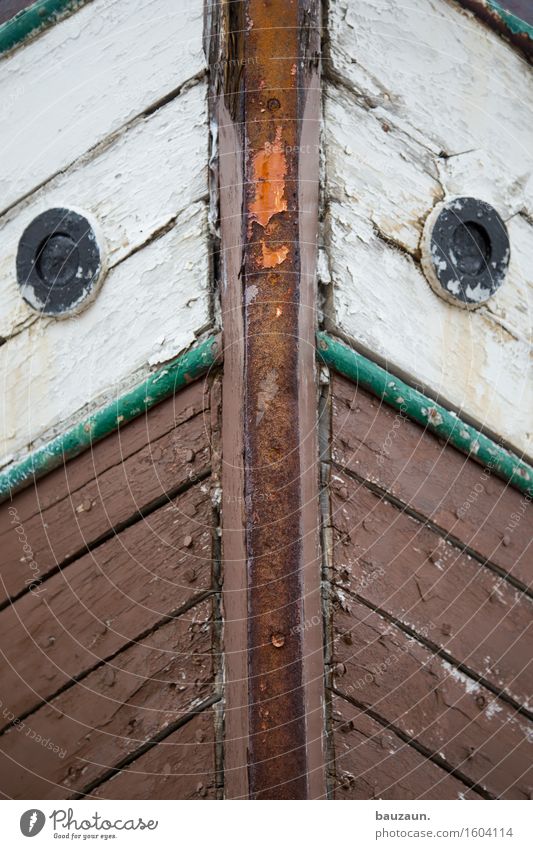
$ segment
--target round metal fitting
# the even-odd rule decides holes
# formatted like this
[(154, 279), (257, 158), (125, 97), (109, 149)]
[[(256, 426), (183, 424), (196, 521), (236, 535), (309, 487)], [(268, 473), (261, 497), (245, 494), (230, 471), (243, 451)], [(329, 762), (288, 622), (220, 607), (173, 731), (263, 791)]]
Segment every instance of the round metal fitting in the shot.
[(429, 283), (437, 294), (449, 302), (467, 309), (475, 308), (492, 297), (504, 282), (510, 259), (510, 245), (506, 226), (499, 214), (489, 203), (470, 197), (457, 197), (437, 205), (428, 218), (425, 225), (422, 246), (422, 266)]
[(17, 279), (23, 299), (34, 309), (43, 315), (61, 317), (80, 311), (94, 296), (103, 278), (103, 252), (97, 236), (97, 226), (83, 214), (73, 209), (52, 208), (35, 217), (22, 234), (19, 242), (16, 263)]

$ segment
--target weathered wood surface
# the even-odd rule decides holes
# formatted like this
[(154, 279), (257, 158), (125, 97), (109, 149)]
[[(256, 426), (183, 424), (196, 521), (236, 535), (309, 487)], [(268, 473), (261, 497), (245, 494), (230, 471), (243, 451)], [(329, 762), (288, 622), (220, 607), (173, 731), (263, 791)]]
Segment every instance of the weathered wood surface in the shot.
[(194, 342), (198, 333), (209, 324), (209, 277), (207, 247), (207, 210), (204, 202), (197, 202), (180, 213), (171, 229), (111, 270), (94, 302), (79, 316), (63, 320), (40, 319), (0, 348), (0, 370), (4, 378), (3, 430), (0, 451), (4, 463), (39, 437), (49, 438), (86, 414), (88, 403), (93, 410), (97, 405), (116, 398), (133, 384), (141, 381), (153, 366), (172, 358)]
[[(523, 191), (531, 175), (531, 126), (521, 118), (533, 100), (533, 82), (527, 62), (497, 35), (453, 4), (422, 0), (415, 6), (398, 7), (395, 3), (372, 0), (362, 6), (352, 0), (337, 0), (331, 4), (329, 21), (331, 69), (355, 92), (368, 99), (367, 106), (378, 110), (378, 115), (388, 119), (394, 128), (414, 137), (434, 152), (457, 156), (474, 148), (489, 152), (499, 166), (495, 178), (500, 181), (506, 174), (509, 187), (518, 177)], [(531, 204), (531, 194), (525, 194), (525, 202)], [(388, 62), (382, 62), (385, 50)]]
[(444, 539), (422, 523), (410, 517), (345, 474), (334, 472), (332, 482), (332, 522), (335, 548), (332, 580), (348, 592), (369, 602), (450, 655), (499, 691), (503, 690), (519, 704), (532, 710), (533, 670), (531, 647), (533, 631), (533, 603), (528, 597)]
[(187, 2), (178, 15), (168, 0), (149, 0), (129, 11), (112, 0), (95, 0), (13, 53), (0, 60), (0, 101), (4, 105), (0, 117), (0, 134), (3, 140), (0, 186), (1, 205), (4, 209), (71, 164), (75, 159), (179, 88), (188, 80), (205, 72), (205, 59), (202, 48), (203, 3)]
[[(169, 430), (182, 424), (207, 409), (209, 402), (209, 395), (200, 390), (201, 382), (196, 381), (173, 396), (150, 409), (147, 413), (132, 420), (116, 434), (111, 434), (93, 446), (90, 455), (91, 462), (87, 464), (87, 456), (84, 452), (39, 480), (37, 486), (29, 486), (17, 493), (13, 503), (21, 520), (25, 521), (64, 500), (65, 496), (76, 491), (117, 464), (117, 457), (123, 463), (132, 455), (144, 448), (147, 444), (167, 434)], [(0, 510), (0, 534), (3, 534), (10, 522), (3, 506)]]
[(527, 498), (452, 448), (443, 446), (435, 437), (343, 378), (334, 375), (332, 387), (333, 421), (333, 460), (367, 481), (389, 492), (423, 516), (428, 518), (484, 558), (489, 560), (525, 586), (533, 586), (533, 551), (531, 545), (532, 507)]
[(102, 784), (90, 793), (90, 797), (105, 799), (216, 799), (215, 762), (215, 720), (213, 710), (204, 710), (201, 714), (190, 721), (114, 777)]
[(335, 770), (332, 774), (334, 798), (343, 800), (358, 799), (481, 799), (479, 795), (455, 777), (446, 772), (400, 738), (394, 733), (342, 698), (333, 695), (332, 705), (335, 760)]
[[(328, 322), (410, 379), (420, 383), (523, 451), (533, 452), (531, 366), (531, 280), (524, 259), (533, 249), (533, 166), (531, 121), (525, 120), (533, 101), (533, 78), (526, 62), (515, 50), (457, 4), (426, 1), (399, 8), (394, 2), (337, 0), (329, 5), (329, 61), (325, 97), (326, 214), (324, 236), (328, 266), (323, 267), (323, 280), (331, 283), (326, 313)], [(419, 245), (424, 221), (440, 197), (471, 194), (494, 204), (509, 225), (511, 256), (508, 278), (498, 294), (488, 304), (469, 314), (441, 300), (430, 288), (419, 266)]]
[(29, 710), (102, 660), (108, 657), (171, 613), (191, 604), (196, 596), (212, 587), (211, 549), (212, 545), (212, 512), (208, 486), (199, 483), (182, 495), (103, 544), (45, 582), (38, 592), (28, 593), (0, 614), (0, 639), (4, 664), (3, 689), (7, 709), (17, 716)]
[(0, 3), (0, 23), (7, 21), (23, 9), (31, 5), (35, 0), (3, 0)]
[[(83, 791), (174, 723), (179, 722), (213, 694), (212, 617), (211, 601), (205, 601), (157, 630), (146, 639), (134, 643), (23, 721), (0, 736), (0, 785), (12, 798), (66, 798)], [(207, 738), (212, 722), (193, 720), (193, 737), (182, 729), (157, 746), (161, 753), (154, 756), (161, 759), (161, 778), (167, 774), (166, 764), (171, 763), (175, 772), (180, 764), (188, 773), (176, 787), (177, 798), (184, 798), (181, 793), (194, 792), (198, 779), (190, 775), (203, 763), (213, 779), (213, 770), (207, 752), (209, 747), (197, 736), (201, 733)], [(175, 736), (188, 749), (173, 748), (167, 743)], [(142, 770), (145, 759), (153, 760), (154, 755), (145, 755), (133, 768)], [(109, 785), (111, 794), (122, 783)], [(187, 792), (187, 777), (191, 786)]]
[[(146, 506), (207, 473), (209, 466), (209, 449), (207, 432), (208, 398), (201, 380), (159, 405), (148, 415), (136, 419), (119, 432), (108, 436), (94, 448), (90, 455), (85, 453), (19, 495), (12, 504), (4, 504), (0, 511), (0, 544), (2, 552), (0, 601), (15, 595), (28, 586), (32, 580), (42, 581), (51, 570), (68, 558), (85, 553), (87, 548), (128, 520), (137, 517)], [(26, 544), (31, 548), (31, 553), (23, 551)]]
[(411, 739), (436, 761), (443, 761), (449, 769), (457, 770), (483, 794), (497, 798), (526, 799), (530, 798), (533, 769), (531, 756), (533, 724), (510, 708), (485, 688), (434, 654), (379, 615), (336, 589), (333, 610), (334, 633), (333, 656), (333, 685), (340, 694), (352, 699), (364, 708), (370, 708), (384, 721), (392, 724)]
[(48, 209), (73, 204), (99, 222), (104, 239), (108, 270), (117, 265), (152, 239), (156, 233), (169, 226), (179, 213), (206, 196), (208, 148), (206, 85), (201, 81), (180, 94), (152, 114), (140, 117), (122, 133), (113, 137), (49, 181), (40, 189), (12, 208), (0, 218), (2, 237), (0, 245), (0, 335), (6, 340), (37, 320), (37, 316), (21, 298), (15, 272), (16, 255), (20, 237), (33, 218)]

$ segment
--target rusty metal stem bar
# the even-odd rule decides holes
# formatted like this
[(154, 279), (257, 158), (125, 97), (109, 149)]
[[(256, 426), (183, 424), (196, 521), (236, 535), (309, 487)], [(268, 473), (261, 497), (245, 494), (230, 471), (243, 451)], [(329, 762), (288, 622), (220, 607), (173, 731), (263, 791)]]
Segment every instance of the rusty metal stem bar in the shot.
[[(320, 617), (320, 574), (318, 544), (318, 471), (316, 437), (317, 394), (314, 358), (316, 241), (318, 225), (318, 168), (320, 5), (317, 0), (246, 0), (222, 4), (218, 65), (223, 75), (223, 97), (217, 92), (219, 134), (222, 301), (226, 363), (224, 378), (223, 543), (227, 677), (226, 760), (230, 799), (244, 795), (254, 798), (300, 799), (323, 796), (322, 727), (322, 650), (320, 626), (307, 640), (304, 625), (306, 617)], [(240, 217), (240, 233), (234, 222)]]
[(305, 713), (302, 667), (302, 603), (300, 513), (301, 504), (297, 366), (300, 268), (299, 254), (298, 163), (299, 2), (295, 0), (247, 0), (246, 11), (247, 28), (244, 51), (244, 97), (246, 161), (244, 280), (245, 306), (245, 474), (246, 544), (248, 567), (248, 628), (250, 721), (250, 796), (304, 799), (307, 795)]

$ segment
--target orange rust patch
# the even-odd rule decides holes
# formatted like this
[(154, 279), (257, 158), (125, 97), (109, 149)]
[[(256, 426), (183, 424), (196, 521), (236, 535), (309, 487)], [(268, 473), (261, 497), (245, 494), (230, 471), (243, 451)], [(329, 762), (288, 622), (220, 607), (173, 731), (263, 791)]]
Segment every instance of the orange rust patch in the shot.
[(289, 248), (284, 245), (279, 248), (271, 249), (267, 247), (264, 241), (262, 241), (262, 267), (266, 269), (276, 267), (285, 261), (289, 252)]
[(287, 171), (287, 166), (285, 154), (281, 144), (282, 127), (277, 128), (274, 144), (265, 141), (264, 148), (256, 153), (253, 158), (253, 173), (255, 188), (255, 197), (250, 206), (250, 222), (257, 221), (263, 228), (267, 226), (273, 215), (287, 210), (287, 201), (285, 197), (285, 178)]

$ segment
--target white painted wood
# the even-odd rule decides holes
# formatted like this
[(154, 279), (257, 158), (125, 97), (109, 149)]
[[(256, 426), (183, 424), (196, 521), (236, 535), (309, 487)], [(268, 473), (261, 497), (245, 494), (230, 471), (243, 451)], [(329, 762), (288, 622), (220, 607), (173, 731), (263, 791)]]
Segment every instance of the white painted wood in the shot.
[(108, 266), (112, 267), (148, 241), (159, 230), (190, 204), (207, 195), (208, 128), (207, 123), (207, 85), (201, 81), (147, 118), (141, 119), (124, 132), (50, 181), (41, 189), (13, 208), (0, 219), (0, 337), (9, 338), (36, 319), (35, 313), (22, 300), (16, 280), (16, 255), (20, 236), (34, 217), (47, 209), (57, 206), (74, 206), (93, 215), (98, 222), (106, 244)]
[(377, 237), (370, 223), (345, 206), (333, 202), (331, 212), (330, 268), (335, 292), (335, 318), (337, 327), (373, 356), (384, 360), (393, 370), (407, 375), (411, 381), (429, 389), (441, 402), (452, 406), (496, 434), (503, 436), (519, 449), (533, 454), (533, 386), (531, 378), (531, 345), (514, 337), (480, 311), (469, 312), (450, 305), (434, 294), (416, 262), (409, 256), (393, 248)]
[[(205, 61), (202, 48), (203, 0), (180, 0), (178, 10), (174, 0), (95, 0), (10, 55), (0, 60), (0, 211), (4, 210), (145, 110), (205, 69)], [(16, 89), (17, 98), (11, 96)]]
[[(533, 229), (528, 221), (533, 183), (533, 81), (530, 70), (515, 50), (471, 16), (442, 0), (400, 4), (386, 0), (331, 0), (329, 18), (333, 75), (325, 85), (325, 167), (327, 218), (323, 234), (332, 282), (329, 321), (339, 331), (407, 377), (514, 445), (517, 450), (532, 453), (533, 404), (531, 376)], [(468, 314), (435, 296), (420, 269), (419, 244), (425, 219), (439, 199), (460, 194), (477, 196), (493, 204), (508, 223), (511, 242), (511, 260), (507, 282), (487, 305)]]
[(109, 274), (97, 299), (79, 316), (59, 321), (41, 319), (0, 348), (0, 379), (2, 384), (0, 416), (2, 438), (0, 453), (4, 463), (24, 453), (31, 443), (38, 443), (65, 429), (66, 424), (78, 418), (87, 411), (87, 403), (95, 405), (124, 391), (125, 386), (142, 379), (152, 367), (168, 360), (190, 345), (209, 322), (209, 293), (207, 235), (207, 206), (202, 200), (180, 213), (175, 228), (116, 266)]
[(328, 196), (357, 209), (358, 213), (376, 224), (379, 230), (413, 254), (417, 250), (428, 211), (443, 197), (443, 191), (439, 183), (437, 164), (432, 154), (405, 134), (394, 131), (385, 119), (380, 119), (371, 111), (358, 105), (354, 96), (345, 90), (329, 85), (326, 90), (324, 115), (327, 145), (327, 182)]
[(365, 0), (331, 0), (329, 16), (332, 67), (343, 78), (371, 104), (383, 110), (392, 122), (410, 128), (431, 146), (440, 148), (449, 154), (457, 154), (475, 148), (489, 153), (503, 174), (507, 173), (511, 183), (518, 181), (529, 210), (533, 207), (531, 174), (533, 170), (533, 76), (526, 60), (495, 33), (457, 5), (443, 0)]

